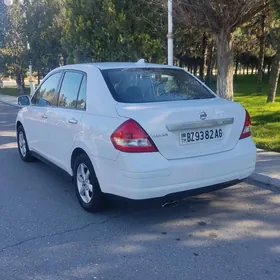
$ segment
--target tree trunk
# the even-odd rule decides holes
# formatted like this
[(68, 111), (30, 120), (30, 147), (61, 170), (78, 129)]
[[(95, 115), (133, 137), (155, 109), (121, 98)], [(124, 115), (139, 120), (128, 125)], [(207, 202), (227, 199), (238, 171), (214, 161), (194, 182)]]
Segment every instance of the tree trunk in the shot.
[(22, 82), (22, 78), (20, 74), (16, 74), (16, 82), (18, 90), (20, 91), (20, 95), (24, 95), (24, 84)]
[(216, 34), (217, 48), (217, 95), (221, 97), (229, 100), (233, 100), (233, 65), (232, 44), (232, 40), (230, 32), (226, 32), (225, 30), (221, 30), (220, 33)]
[(257, 78), (258, 88), (258, 92), (261, 93), (262, 91), (263, 73), (264, 60), (265, 42), (265, 20), (266, 16), (264, 12), (261, 17), (261, 29), (260, 42), (259, 40), (260, 46), (259, 56), (258, 67), (258, 74)]
[(179, 67), (183, 68), (183, 61), (181, 57), (180, 56), (179, 63)]
[(237, 52), (236, 56), (235, 67), (235, 76), (239, 75), (238, 74), (239, 59), (239, 55)]
[(195, 60), (194, 69), (194, 75), (197, 76), (197, 71), (198, 65), (196, 61)]
[(247, 72), (246, 70), (248, 76), (249, 74), (249, 65), (247, 65)]
[(25, 79), (24, 81), (25, 78), (22, 74), (21, 79), (22, 79), (22, 83), (23, 93), (25, 93)]
[(268, 61), (268, 77), (270, 77), (271, 69), (271, 58), (269, 58)]
[(207, 61), (207, 76), (206, 83), (209, 87), (211, 84), (212, 72), (213, 56), (214, 42), (212, 39), (211, 42), (208, 47), (207, 56), (208, 56)]
[(275, 101), (276, 92), (277, 90), (278, 82), (280, 71), (280, 53), (277, 53), (274, 58), (272, 62), (272, 67), (269, 82), (269, 90), (268, 94), (267, 103), (271, 103)]
[(39, 86), (40, 83), (40, 69), (38, 67), (38, 73), (37, 80)]
[(204, 81), (205, 79), (205, 71), (207, 68), (207, 63), (206, 65), (207, 59), (207, 38), (206, 33), (203, 34), (202, 43), (202, 58), (200, 68), (200, 77), (201, 81)]

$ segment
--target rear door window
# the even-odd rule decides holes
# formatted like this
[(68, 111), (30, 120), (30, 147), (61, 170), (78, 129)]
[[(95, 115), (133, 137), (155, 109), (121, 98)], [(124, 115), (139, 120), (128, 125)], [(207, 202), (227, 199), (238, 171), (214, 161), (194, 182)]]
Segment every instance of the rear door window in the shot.
[(79, 93), (77, 101), (77, 109), (86, 109), (86, 99), (87, 83), (87, 78), (84, 74), (83, 78)]
[(116, 101), (124, 103), (140, 103), (155, 102), (174, 101), (185, 100), (204, 99), (215, 98), (215, 95), (196, 79), (186, 72), (180, 69), (158, 68), (136, 68), (132, 69), (114, 69), (102, 70), (103, 76), (110, 90), (112, 95)]
[(59, 96), (58, 106), (68, 108), (75, 109), (77, 104), (77, 100), (82, 81), (83, 77), (83, 73), (71, 71), (67, 71), (64, 76), (60, 91)]

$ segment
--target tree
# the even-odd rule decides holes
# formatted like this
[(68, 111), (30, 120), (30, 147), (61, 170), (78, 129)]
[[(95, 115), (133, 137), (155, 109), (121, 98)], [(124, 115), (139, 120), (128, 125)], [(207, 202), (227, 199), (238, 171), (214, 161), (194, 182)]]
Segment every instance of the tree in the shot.
[(262, 92), (263, 82), (263, 76), (265, 72), (266, 63), (267, 48), (267, 44), (266, 35), (272, 27), (274, 23), (274, 18), (272, 12), (273, 4), (275, 0), (271, 0), (273, 1), (267, 1), (267, 7), (253, 19), (251, 27), (251, 34), (254, 34), (258, 40), (258, 63), (257, 67), (258, 73), (257, 75), (258, 91), (260, 93)]
[(197, 70), (199, 67), (200, 77), (204, 81), (204, 73), (203, 74), (200, 72), (204, 72), (204, 62), (205, 63), (204, 59), (206, 51), (207, 43), (206, 33), (201, 30), (194, 28), (185, 28), (181, 26), (177, 23), (175, 35), (174, 46), (175, 58), (179, 59), (179, 63), (181, 67), (185, 66), (192, 72), (197, 75)]
[[(175, 17), (181, 20), (181, 21), (186, 27), (193, 26), (207, 30), (214, 35), (216, 41), (217, 51), (217, 66), (218, 70), (217, 81), (217, 94), (224, 98), (233, 99), (233, 68), (232, 39), (232, 33), (240, 26), (265, 8), (267, 4), (263, 1), (257, 0), (231, 0), (233, 1), (223, 0), (173, 0)], [(162, 5), (164, 4), (163, 0), (153, 0)]]
[(276, 53), (272, 61), (272, 67), (269, 82), (269, 88), (267, 102), (270, 103), (275, 101), (275, 99), (278, 83), (280, 71), (280, 0), (274, 0), (271, 5), (271, 8), (273, 12), (274, 20), (274, 25), (270, 32), (268, 36), (268, 39), (271, 45), (275, 51)]
[(271, 73), (269, 81), (269, 89), (267, 101), (269, 103), (271, 103), (275, 101), (276, 94), (278, 83), (280, 71), (280, 28), (274, 28), (270, 31), (269, 38), (269, 39), (272, 45), (276, 52), (272, 62), (272, 66)]
[(7, 23), (8, 17), (7, 19), (8, 13), (7, 15), (7, 10), (6, 6), (5, 6), (3, 1), (0, 1), (0, 19), (1, 17), (0, 24), (0, 48), (3, 47), (4, 43), (4, 38), (7, 27)]
[(147, 58), (150, 61), (159, 61), (164, 57), (163, 53), (164, 47), (161, 42), (164, 42), (158, 34), (163, 34), (160, 29), (161, 23), (164, 22), (163, 17), (156, 17), (147, 7), (143, 6), (143, 0), (138, 1), (128, 0), (99, 0), (95, 1), (85, 0), (78, 1), (72, 0), (65, 0), (62, 16), (64, 24), (63, 29), (63, 45), (73, 62), (110, 61), (135, 61), (143, 57)]
[(1, 75), (4, 73), (5, 69), (5, 61), (2, 49), (4, 46), (5, 42), (4, 40), (6, 32), (7, 26), (7, 11), (3, 1), (1, 2), (0, 0), (0, 19), (1, 17), (0, 26), (0, 78), (1, 80)]
[(265, 31), (267, 14), (267, 10), (264, 10), (261, 14), (259, 20), (259, 25), (260, 25), (258, 37), (259, 41), (259, 46), (258, 73), (257, 79), (258, 85), (258, 92), (261, 93), (262, 91), (262, 86), (263, 76), (264, 68), (263, 70), (264, 65), (265, 49)]
[[(254, 74), (254, 70), (258, 68), (258, 75), (261, 71), (261, 76), (260, 83), (257, 84), (262, 87), (262, 77), (265, 72), (266, 67), (268, 67), (268, 74), (271, 67), (271, 57), (275, 54), (267, 40), (260, 42), (262, 31), (260, 16), (264, 13), (259, 13), (253, 18), (249, 21), (237, 29), (233, 34), (233, 48), (235, 55), (235, 75), (240, 66), (243, 67), (243, 73), (245, 69), (248, 75), (251, 68), (251, 74)], [(270, 13), (266, 18), (265, 24), (266, 28), (265, 29), (266, 33), (273, 26), (274, 22), (273, 18)], [(263, 35), (266, 37), (266, 34)], [(260, 77), (260, 75), (257, 76)]]
[(61, 27), (59, 22), (60, 8), (60, 0), (37, 0), (35, 1), (25, 1), (24, 10), (25, 8), (26, 18), (25, 33), (27, 34), (30, 46), (29, 57), (38, 74), (38, 83), (40, 78), (40, 74), (46, 74), (49, 70), (59, 66), (61, 56), (63, 56), (63, 52), (61, 44)]
[(25, 85), (24, 83), (24, 79), (26, 76), (27, 66), (26, 62), (27, 56), (27, 39), (25, 31), (25, 20), (23, 16), (23, 8), (20, 4), (15, 2), (12, 9), (6, 9), (6, 16), (7, 18), (6, 29), (4, 33), (4, 45), (1, 51), (2, 54), (3, 64), (5, 67), (4, 71), (10, 75), (15, 76), (16, 80), (17, 86), (21, 94), (24, 94)]

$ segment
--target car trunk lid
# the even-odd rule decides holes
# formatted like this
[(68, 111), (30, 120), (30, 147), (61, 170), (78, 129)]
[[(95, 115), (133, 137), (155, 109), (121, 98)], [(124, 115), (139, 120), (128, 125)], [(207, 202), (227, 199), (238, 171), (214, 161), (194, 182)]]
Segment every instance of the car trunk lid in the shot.
[(168, 160), (188, 158), (218, 153), (233, 149), (239, 140), (244, 125), (245, 115), (245, 111), (243, 107), (237, 103), (228, 101), (218, 98), (209, 99), (167, 102), (143, 103), (133, 104), (117, 103), (116, 108), (117, 113), (123, 117), (130, 118), (138, 122), (148, 134), (155, 144), (162, 155)]

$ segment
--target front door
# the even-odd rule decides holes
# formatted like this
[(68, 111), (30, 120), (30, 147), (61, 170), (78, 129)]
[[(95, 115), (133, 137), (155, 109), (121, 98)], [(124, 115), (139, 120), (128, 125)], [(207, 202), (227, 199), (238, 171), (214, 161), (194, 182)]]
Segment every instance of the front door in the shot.
[(45, 79), (44, 81), (38, 88), (34, 94), (31, 101), (31, 106), (27, 107), (27, 111), (25, 115), (25, 125), (26, 133), (29, 145), (32, 150), (45, 157), (48, 158), (47, 150), (49, 143), (48, 118), (48, 113), (47, 115), (48, 108), (56, 107), (57, 103), (58, 93), (58, 88), (61, 78), (62, 72), (56, 72)]
[(86, 109), (86, 85), (87, 83), (86, 76), (83, 72), (66, 70), (64, 74), (59, 92), (58, 105), (56, 108), (49, 107), (47, 111), (48, 119), (48, 129), (51, 135), (50, 139), (49, 152), (52, 162), (58, 166), (71, 173), (70, 166), (71, 153), (77, 133), (82, 130), (81, 121)]

